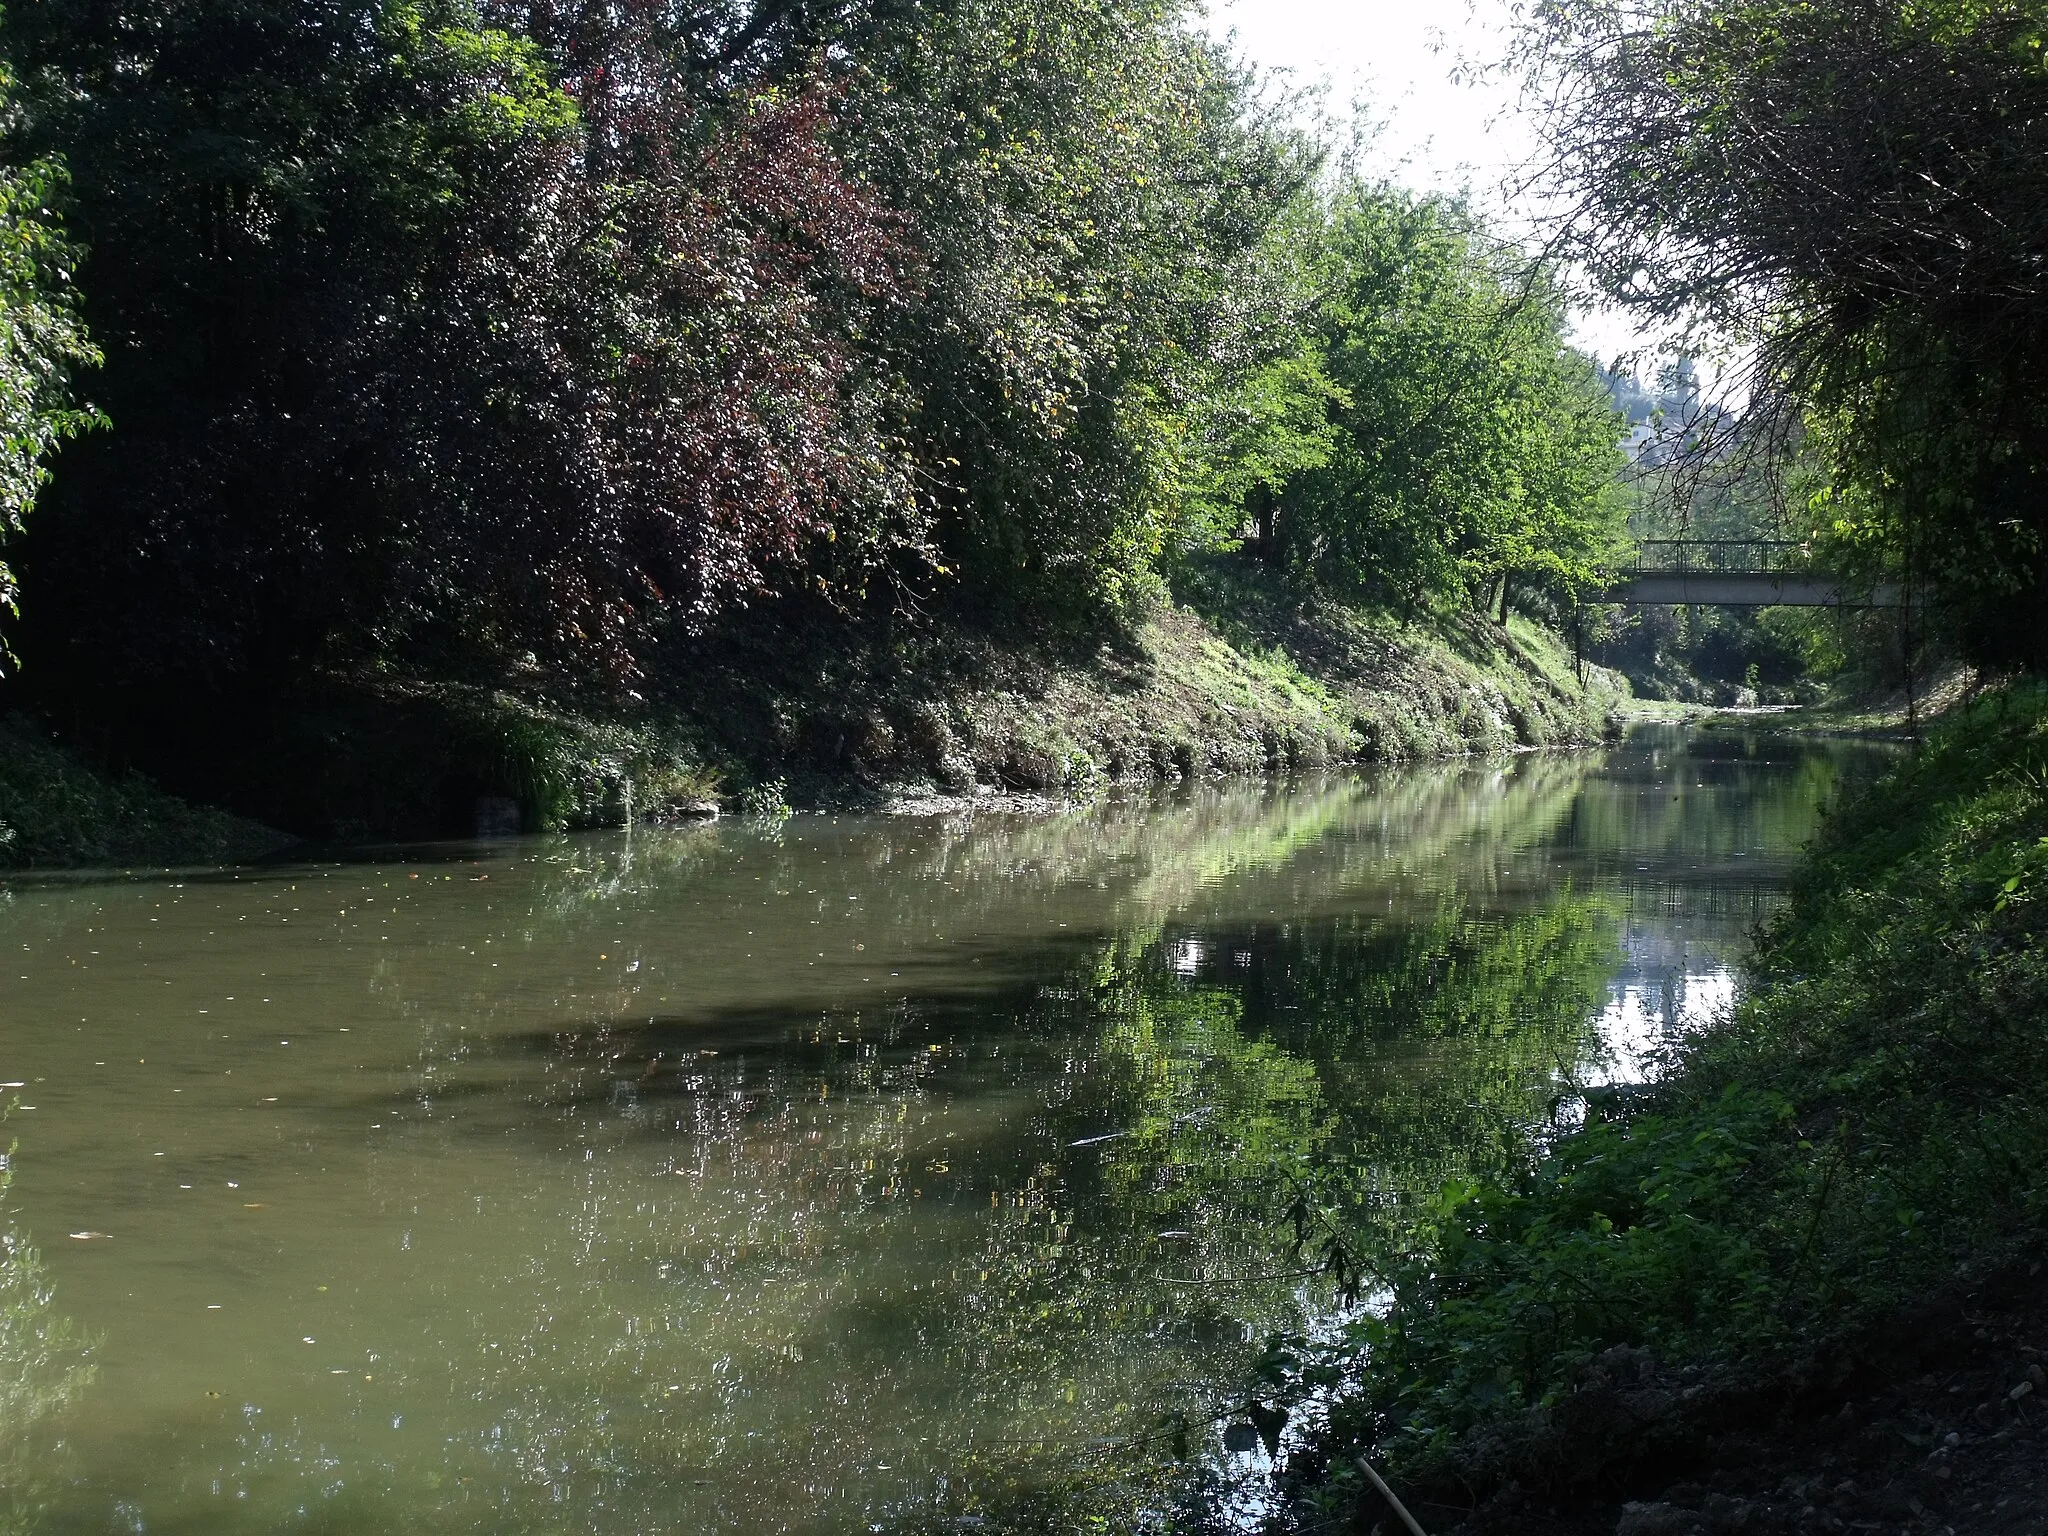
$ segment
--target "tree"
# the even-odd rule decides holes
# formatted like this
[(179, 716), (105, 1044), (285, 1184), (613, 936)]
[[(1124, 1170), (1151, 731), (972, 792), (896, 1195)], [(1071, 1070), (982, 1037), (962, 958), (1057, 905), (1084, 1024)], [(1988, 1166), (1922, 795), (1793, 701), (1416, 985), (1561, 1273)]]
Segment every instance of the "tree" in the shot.
[(1949, 0), (1907, 6), (1894, 0), (1631, 0), (1545, 9), (1528, 45), (1534, 83), (1548, 100), (1552, 185), (1572, 209), (1563, 247), (1618, 300), (1648, 317), (1719, 332), (1752, 349), (1751, 394), (1782, 445), (1804, 444), (1822, 470), (1812, 507), (1817, 532), (1863, 571), (1928, 586), (1971, 651), (1989, 662), (2048, 662), (2048, 635), (2037, 622), (2048, 574), (2048, 294), (2041, 263), (2048, 246), (2048, 16), (2039, 4)]
[(1354, 185), (1331, 207), (1319, 325), (1335, 435), (1326, 463), (1297, 476), (1280, 499), (1279, 542), (1290, 565), (1325, 588), (1413, 610), (1433, 603), (1498, 592), (1504, 612), (1508, 580), (1548, 583), (1567, 596), (1591, 582), (1621, 519), (1613, 488), (1623, 424), (1591, 363), (1564, 346), (1562, 300), (1547, 273), (1495, 241), (1459, 205)]
[(844, 142), (851, 162), (908, 217), (926, 261), (920, 294), (898, 314), (885, 344), (916, 399), (920, 470), (931, 477), (940, 520), (935, 535), (953, 579), (957, 610), (1040, 629), (1097, 623), (1150, 591), (1155, 557), (1180, 542), (1207, 540), (1218, 502), (1233, 500), (1231, 450), (1262, 430), (1265, 371), (1297, 350), (1310, 295), (1274, 240), (1318, 163), (1311, 147), (1255, 102), (1253, 83), (1189, 28), (1172, 0), (962, 0), (958, 5), (900, 12), (863, 42)]
[(886, 399), (856, 341), (901, 290), (908, 250), (886, 209), (843, 173), (830, 143), (834, 93), (790, 53), (794, 11), (760, 27), (735, 13), (596, 8), (542, 17), (455, 0), (356, 0), (313, 13), (284, 0), (122, 7), (66, 0), (7, 12), (0, 39), (25, 65), (27, 148), (63, 145), (72, 162), (74, 222), (96, 257), (87, 308), (109, 347), (105, 395), (121, 430), (68, 463), (35, 558), (82, 624), (66, 649), (101, 682), (176, 675), (236, 688), (363, 661), (486, 674), (529, 651), (563, 676), (630, 686), (640, 651), (659, 624), (701, 625), (827, 545), (917, 538)]
[[(49, 474), (44, 460), (55, 445), (99, 422), (97, 412), (76, 404), (71, 390), (73, 375), (100, 362), (77, 311), (74, 277), (78, 254), (51, 208), (53, 194), (65, 180), (61, 161), (41, 156), (13, 169), (0, 164), (0, 542), (24, 530), (26, 518)], [(0, 560), (0, 608), (18, 614), (19, 592), (11, 569)], [(12, 116), (13, 79), (0, 66), (0, 112)], [(13, 658), (0, 639), (0, 669)]]

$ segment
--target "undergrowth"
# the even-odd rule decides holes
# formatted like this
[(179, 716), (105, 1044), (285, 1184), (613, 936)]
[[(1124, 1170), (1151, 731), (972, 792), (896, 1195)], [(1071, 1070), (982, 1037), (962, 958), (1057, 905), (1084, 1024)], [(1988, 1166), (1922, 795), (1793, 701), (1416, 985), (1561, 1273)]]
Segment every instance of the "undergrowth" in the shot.
[(1568, 1472), (1554, 1456), (1574, 1392), (1617, 1345), (1646, 1352), (1674, 1378), (1764, 1381), (1868, 1331), (1936, 1288), (1993, 1265), (2048, 1224), (2048, 686), (2027, 683), (1984, 698), (1955, 716), (1919, 753), (1830, 819), (1754, 958), (1745, 994), (1728, 1017), (1687, 1044), (1652, 1086), (1593, 1094), (1585, 1120), (1513, 1180), (1444, 1189), (1418, 1241), (1358, 1262), (1385, 1299), (1333, 1344), (1277, 1341), (1266, 1371), (1285, 1399), (1332, 1391), (1331, 1447), (1365, 1447), (1420, 1482), (1553, 1481), (1597, 1475), (1600, 1458), (1630, 1455), (1624, 1436), (1577, 1448)]
[(193, 806), (138, 777), (102, 774), (22, 721), (0, 719), (0, 869), (88, 865), (205, 863), (254, 857), (291, 841), (266, 827), (217, 810)]

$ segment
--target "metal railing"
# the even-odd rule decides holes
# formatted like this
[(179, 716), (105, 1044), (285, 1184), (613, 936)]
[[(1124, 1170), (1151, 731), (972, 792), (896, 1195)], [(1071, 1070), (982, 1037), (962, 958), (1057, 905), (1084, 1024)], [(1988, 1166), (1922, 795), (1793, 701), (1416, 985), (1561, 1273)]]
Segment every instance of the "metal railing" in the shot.
[(1808, 567), (1808, 547), (1791, 540), (1705, 540), (1645, 540), (1638, 543), (1630, 574), (1685, 572), (1721, 574), (1769, 574), (1805, 571)]

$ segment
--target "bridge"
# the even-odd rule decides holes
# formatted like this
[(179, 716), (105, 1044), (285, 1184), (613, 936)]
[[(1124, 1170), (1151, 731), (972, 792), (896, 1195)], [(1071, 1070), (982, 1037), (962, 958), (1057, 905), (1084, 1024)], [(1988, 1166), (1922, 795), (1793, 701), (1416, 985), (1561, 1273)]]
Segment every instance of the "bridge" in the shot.
[(1644, 540), (1638, 545), (1635, 562), (1601, 594), (1603, 601), (1638, 604), (1756, 606), (1901, 607), (1901, 591), (1895, 583), (1857, 589), (1812, 564), (1807, 545), (1781, 540)]

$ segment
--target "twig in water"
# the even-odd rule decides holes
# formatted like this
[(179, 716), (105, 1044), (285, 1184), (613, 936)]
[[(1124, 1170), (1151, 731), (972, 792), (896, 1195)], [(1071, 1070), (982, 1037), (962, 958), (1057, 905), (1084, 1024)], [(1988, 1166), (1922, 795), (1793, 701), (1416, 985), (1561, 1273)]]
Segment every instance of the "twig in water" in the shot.
[(1373, 1486), (1386, 1500), (1413, 1536), (1427, 1536), (1422, 1527), (1365, 1457), (1356, 1457), (1356, 1464)]

